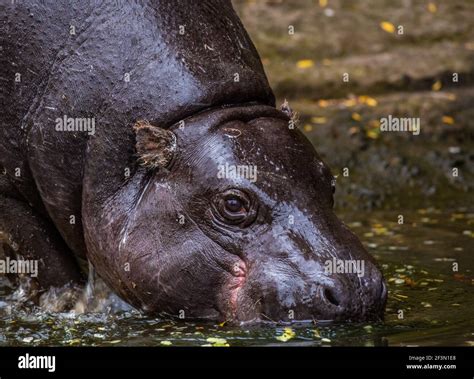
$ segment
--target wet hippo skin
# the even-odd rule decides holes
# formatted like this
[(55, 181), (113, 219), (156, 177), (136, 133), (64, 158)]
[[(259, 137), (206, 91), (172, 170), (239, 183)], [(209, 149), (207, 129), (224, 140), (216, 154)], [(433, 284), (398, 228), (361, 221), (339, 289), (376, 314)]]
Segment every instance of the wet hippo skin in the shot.
[[(382, 318), (387, 293), (381, 272), (357, 238), (333, 213), (334, 177), (303, 134), (291, 122), (292, 113), (287, 106), (278, 111), (259, 57), (229, 1), (155, 1), (103, 2), (29, 1), (0, 3), (0, 18), (2, 99), (0, 158), (2, 173), (0, 184), (0, 228), (31, 258), (40, 259), (40, 288), (82, 282), (84, 275), (77, 262), (89, 260), (106, 283), (127, 302), (150, 314), (224, 321), (361, 320)], [(332, 260), (362, 262), (363, 273), (327, 271), (327, 266)], [(84, 127), (58, 128), (61, 119), (88, 120)], [(221, 175), (223, 168), (243, 169), (239, 175)]]

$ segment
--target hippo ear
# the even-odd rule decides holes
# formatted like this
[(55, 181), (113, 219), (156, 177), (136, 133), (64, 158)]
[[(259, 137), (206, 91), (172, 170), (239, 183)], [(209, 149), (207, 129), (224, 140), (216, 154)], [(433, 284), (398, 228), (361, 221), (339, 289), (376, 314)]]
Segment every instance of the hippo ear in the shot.
[(174, 133), (165, 129), (151, 125), (147, 120), (140, 120), (135, 123), (134, 128), (133, 126), (136, 136), (136, 148), (140, 164), (149, 168), (163, 168), (169, 165), (176, 150), (176, 137)]

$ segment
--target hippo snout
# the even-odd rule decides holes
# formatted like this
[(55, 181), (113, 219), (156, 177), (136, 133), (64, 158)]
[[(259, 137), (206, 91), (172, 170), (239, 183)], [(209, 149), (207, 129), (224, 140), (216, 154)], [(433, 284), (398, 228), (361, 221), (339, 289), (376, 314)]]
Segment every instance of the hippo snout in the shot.
[[(387, 296), (387, 290), (381, 271), (369, 260), (361, 260), (359, 265), (364, 267), (364, 273), (349, 269), (349, 272), (344, 272), (343, 264), (346, 268), (357, 264), (350, 261), (329, 259), (327, 263), (322, 265), (316, 262), (305, 262), (304, 267), (293, 266), (285, 267), (285, 262), (269, 263), (249, 270), (248, 277), (243, 283), (238, 296), (238, 303), (234, 317), (237, 321), (265, 321), (282, 322), (323, 320), (328, 321), (355, 321), (382, 320)], [(330, 272), (329, 265), (339, 264), (339, 272)]]
[(330, 279), (329, 284), (319, 285), (321, 304), (313, 302), (313, 310), (317, 310), (318, 306), (322, 307), (320, 313), (327, 316), (327, 320), (338, 319), (348, 319), (353, 320), (371, 318), (381, 318), (382, 307), (386, 300), (387, 293), (385, 283), (381, 274), (378, 270), (374, 270), (374, 272), (369, 275), (370, 279), (366, 280), (361, 280), (359, 284), (360, 288), (349, 281), (342, 278)]

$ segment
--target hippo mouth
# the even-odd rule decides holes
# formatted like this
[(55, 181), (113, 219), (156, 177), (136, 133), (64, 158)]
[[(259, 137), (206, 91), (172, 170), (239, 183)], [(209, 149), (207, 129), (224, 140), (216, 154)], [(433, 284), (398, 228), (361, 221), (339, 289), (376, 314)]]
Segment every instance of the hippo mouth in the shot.
[[(375, 322), (383, 321), (384, 311), (387, 295), (387, 289), (385, 283), (382, 283), (382, 288), (380, 296), (381, 301), (370, 306), (359, 312), (355, 310), (349, 314), (348, 310), (341, 307), (341, 306), (330, 290), (321, 285), (318, 286), (315, 296), (319, 301), (325, 312), (312, 309), (312, 313), (305, 313), (306, 317), (296, 318), (290, 315), (289, 311), (291, 307), (285, 307), (283, 312), (277, 312), (278, 316), (274, 317), (275, 310), (281, 305), (277, 304), (266, 305), (267, 300), (262, 296), (256, 300), (248, 294), (247, 282), (249, 279), (245, 270), (234, 273), (226, 285), (227, 290), (222, 291), (228, 294), (228, 302), (223, 311), (221, 307), (216, 307), (220, 314), (220, 322), (224, 321), (229, 324), (242, 325), (250, 325), (263, 323), (284, 325), (299, 324), (331, 324), (345, 322), (366, 322), (370, 321)], [(334, 313), (328, 313), (327, 309), (333, 309)], [(269, 308), (273, 308), (270, 312), (266, 312)]]

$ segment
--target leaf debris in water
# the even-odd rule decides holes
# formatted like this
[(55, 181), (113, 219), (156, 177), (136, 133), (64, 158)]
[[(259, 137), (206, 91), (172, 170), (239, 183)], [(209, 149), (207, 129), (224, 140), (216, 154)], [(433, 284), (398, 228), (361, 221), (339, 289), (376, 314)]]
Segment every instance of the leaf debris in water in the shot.
[(231, 346), (227, 343), (226, 339), (220, 338), (211, 337), (206, 339), (206, 341), (212, 344), (213, 347), (227, 347)]
[(388, 33), (394, 33), (395, 31), (395, 25), (390, 22), (386, 21), (382, 21), (381, 23), (380, 21), (380, 26), (382, 30), (386, 31)]
[(291, 328), (285, 328), (283, 334), (279, 336), (276, 337), (277, 340), (284, 342), (286, 342), (291, 339), (294, 338), (296, 334), (295, 333)]
[(310, 59), (302, 59), (304, 60), (299, 60), (297, 63), (297, 67), (301, 69), (305, 69), (310, 68), (314, 66), (314, 61)]

